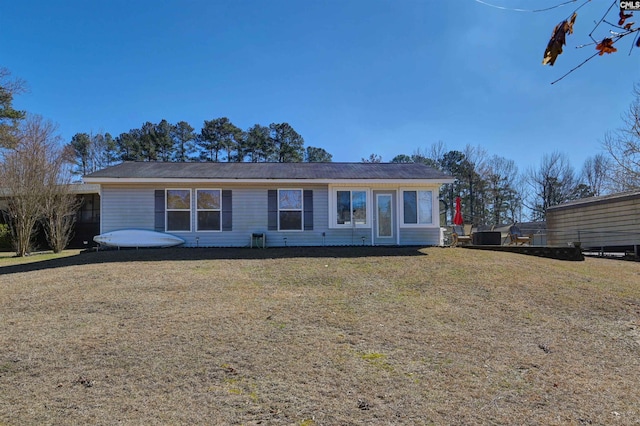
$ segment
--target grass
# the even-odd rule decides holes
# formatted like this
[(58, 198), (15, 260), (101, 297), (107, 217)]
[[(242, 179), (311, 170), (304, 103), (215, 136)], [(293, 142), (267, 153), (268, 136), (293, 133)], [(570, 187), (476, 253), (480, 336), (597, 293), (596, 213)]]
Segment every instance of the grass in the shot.
[(82, 250), (67, 250), (57, 254), (50, 251), (39, 252), (23, 257), (16, 257), (15, 252), (0, 252), (0, 267), (15, 265), (21, 265), (29, 263), (35, 263), (72, 256), (77, 256)]
[(506, 253), (460, 249), (358, 248), (218, 249), (181, 249), (70, 253), (65, 257), (31, 255), (29, 263), (0, 257), (0, 424), (276, 424), (299, 425), (373, 424), (631, 424), (640, 423), (640, 264), (599, 259), (565, 262)]

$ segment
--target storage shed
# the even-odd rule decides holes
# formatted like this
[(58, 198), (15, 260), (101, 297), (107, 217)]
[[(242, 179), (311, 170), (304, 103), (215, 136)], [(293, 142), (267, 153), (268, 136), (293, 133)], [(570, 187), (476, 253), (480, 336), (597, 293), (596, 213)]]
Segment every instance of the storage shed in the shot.
[(620, 252), (633, 251), (637, 257), (640, 244), (640, 191), (634, 191), (578, 200), (551, 207), (547, 211), (547, 222), (548, 244), (553, 245), (564, 245), (579, 242), (584, 249), (601, 251)]

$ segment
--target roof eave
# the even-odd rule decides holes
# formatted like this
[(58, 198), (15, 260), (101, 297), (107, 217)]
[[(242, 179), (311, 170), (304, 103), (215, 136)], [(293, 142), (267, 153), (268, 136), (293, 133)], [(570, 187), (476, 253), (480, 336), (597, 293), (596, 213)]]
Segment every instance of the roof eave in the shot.
[(92, 184), (165, 184), (169, 183), (173, 184), (178, 183), (254, 183), (258, 184), (271, 183), (275, 183), (336, 184), (414, 184), (437, 185), (452, 183), (456, 180), (451, 178), (399, 179), (299, 179), (292, 178), (282, 179), (255, 179), (233, 178), (115, 178), (85, 177), (84, 182)]

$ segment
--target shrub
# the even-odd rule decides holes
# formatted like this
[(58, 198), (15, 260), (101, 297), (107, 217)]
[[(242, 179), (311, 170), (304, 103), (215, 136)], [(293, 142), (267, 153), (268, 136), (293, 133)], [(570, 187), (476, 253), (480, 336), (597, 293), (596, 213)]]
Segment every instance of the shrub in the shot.
[(0, 224), (0, 251), (8, 251), (12, 250), (11, 232), (7, 224)]

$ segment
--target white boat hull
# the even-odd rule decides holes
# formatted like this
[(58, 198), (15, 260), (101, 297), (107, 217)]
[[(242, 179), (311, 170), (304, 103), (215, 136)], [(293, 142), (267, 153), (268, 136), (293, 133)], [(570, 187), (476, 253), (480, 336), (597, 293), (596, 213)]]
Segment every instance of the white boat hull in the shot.
[(129, 247), (141, 248), (152, 247), (170, 247), (182, 244), (186, 241), (181, 238), (173, 235), (155, 231), (134, 229), (126, 229), (106, 233), (96, 236), (92, 239), (98, 244), (113, 247), (120, 247), (124, 248)]

